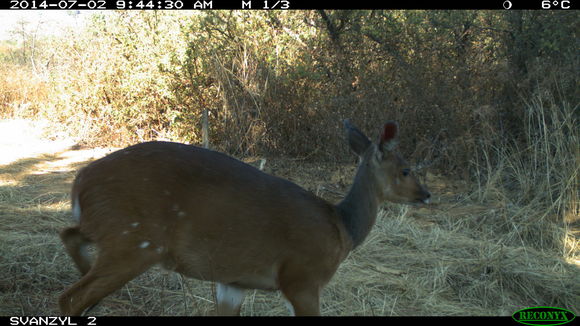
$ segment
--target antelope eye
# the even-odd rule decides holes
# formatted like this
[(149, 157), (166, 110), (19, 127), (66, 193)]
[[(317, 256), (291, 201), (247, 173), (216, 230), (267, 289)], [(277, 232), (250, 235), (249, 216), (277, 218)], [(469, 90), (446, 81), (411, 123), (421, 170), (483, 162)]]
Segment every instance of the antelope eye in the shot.
[(402, 170), (403, 177), (404, 176), (408, 176), (410, 173), (410, 169), (408, 168), (406, 168)]

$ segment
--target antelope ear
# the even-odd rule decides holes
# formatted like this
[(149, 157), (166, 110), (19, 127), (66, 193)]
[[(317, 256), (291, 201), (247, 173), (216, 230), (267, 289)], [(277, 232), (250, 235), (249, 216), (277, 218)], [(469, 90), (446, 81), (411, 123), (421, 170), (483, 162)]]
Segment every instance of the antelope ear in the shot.
[(397, 122), (393, 121), (390, 121), (384, 124), (383, 130), (380, 136), (379, 143), (379, 148), (384, 151), (392, 151), (396, 146), (398, 142), (398, 132), (399, 128)]
[(363, 155), (370, 145), (371, 141), (362, 132), (352, 125), (350, 123), (348, 120), (344, 120), (343, 122), (346, 130), (349, 144), (349, 146), (359, 157)]

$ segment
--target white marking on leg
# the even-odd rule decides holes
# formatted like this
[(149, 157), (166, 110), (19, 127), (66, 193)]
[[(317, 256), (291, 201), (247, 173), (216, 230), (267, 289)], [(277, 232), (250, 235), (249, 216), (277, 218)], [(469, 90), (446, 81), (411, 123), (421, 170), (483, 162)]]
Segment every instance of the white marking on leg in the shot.
[(293, 306), (288, 300), (284, 298), (284, 301), (287, 309), (288, 309), (291, 316), (295, 316), (295, 311)]
[[(220, 283), (216, 283), (216, 287), (218, 308), (218, 313), (222, 314), (225, 313), (229, 314), (233, 314), (238, 312), (245, 298), (246, 290), (236, 287), (225, 284)], [(219, 311), (219, 307), (221, 307), (230, 310), (229, 312), (223, 311)]]

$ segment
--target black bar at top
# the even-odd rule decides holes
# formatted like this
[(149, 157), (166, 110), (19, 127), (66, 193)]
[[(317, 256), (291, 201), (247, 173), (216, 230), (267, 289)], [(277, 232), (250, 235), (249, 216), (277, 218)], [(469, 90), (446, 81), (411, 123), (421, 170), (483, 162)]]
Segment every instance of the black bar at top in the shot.
[(276, 10), (317, 9), (339, 9), (343, 10), (354, 9), (423, 9), (427, 10), (438, 9), (485, 10), (483, 9), (504, 10), (533, 9), (538, 10), (567, 10), (576, 9), (578, 0), (439, 0), (424, 1), (410, 0), (335, 0), (331, 1), (309, 0), (1, 0), (0, 9), (21, 10), (101, 10), (109, 9), (130, 10), (180, 10), (203, 9), (207, 10), (216, 9)]

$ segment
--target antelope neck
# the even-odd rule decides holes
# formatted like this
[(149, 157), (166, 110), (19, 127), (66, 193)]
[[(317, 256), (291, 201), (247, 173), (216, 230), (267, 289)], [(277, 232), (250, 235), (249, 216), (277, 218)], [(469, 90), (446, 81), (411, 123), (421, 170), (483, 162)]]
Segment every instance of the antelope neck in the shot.
[(376, 183), (373, 181), (370, 169), (366, 160), (363, 160), (359, 166), (353, 183), (347, 195), (337, 206), (338, 211), (343, 223), (353, 242), (353, 249), (363, 242), (370, 232), (375, 222), (378, 209), (378, 203), (376, 191)]

